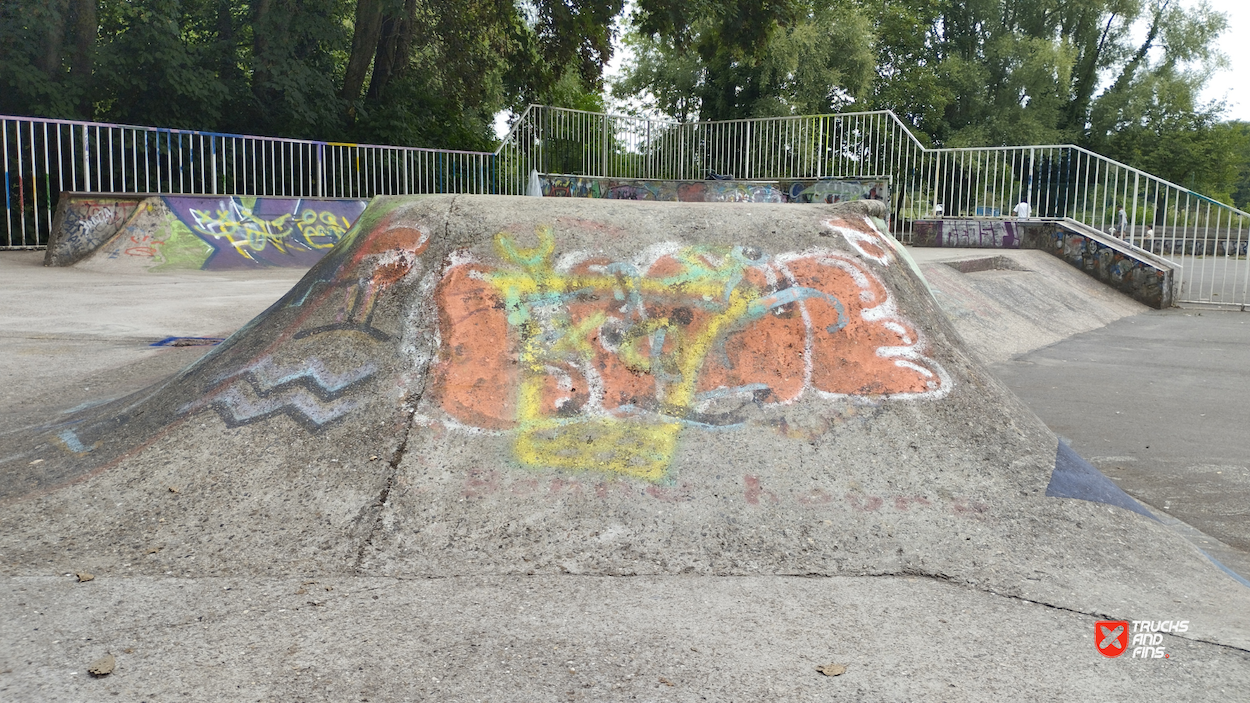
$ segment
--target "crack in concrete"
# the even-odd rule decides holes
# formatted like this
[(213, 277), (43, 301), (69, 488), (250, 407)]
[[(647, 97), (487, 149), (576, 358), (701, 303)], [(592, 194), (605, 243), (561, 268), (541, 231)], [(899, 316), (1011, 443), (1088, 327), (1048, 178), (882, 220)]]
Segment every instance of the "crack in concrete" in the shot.
[[(929, 579), (967, 590), (979, 592), (999, 597), (1037, 605), (1052, 609), (1104, 620), (1118, 620), (1123, 619), (1102, 613), (1088, 612), (1031, 599), (1023, 596), (1004, 593), (987, 588), (981, 588), (969, 583), (957, 581), (944, 574), (930, 574), (922, 572), (903, 571), (894, 573), (864, 574), (868, 577), (895, 577), (924, 578)], [(1161, 633), (1186, 641), (1210, 645), (1248, 654), (1250, 654), (1250, 649), (1230, 645), (1199, 638), (1182, 636), (1175, 633)]]
[[(1003, 593), (955, 580), (944, 574), (932, 574), (916, 571), (854, 574), (737, 574), (703, 575), (704, 578), (749, 579), (774, 578), (821, 579), (846, 578), (923, 578), (964, 590), (1032, 604), (1080, 616), (1108, 620), (1122, 618), (1060, 606), (1020, 596)], [(310, 578), (319, 578), (328, 581), (360, 578), (383, 581), (403, 582), (410, 581), (439, 581), (464, 578), (477, 579), (554, 578), (628, 579), (633, 578), (665, 578), (680, 579), (688, 577), (678, 574), (566, 574), (454, 574), (446, 575), (424, 574), (392, 575), (339, 575), (262, 577), (255, 582), (297, 582)], [(208, 623), (223, 623), (229, 618), (229, 613), (205, 615), (201, 620), (153, 625), (136, 625), (121, 631), (138, 631), (142, 629), (199, 626)], [(1194, 637), (1165, 632), (1160, 634), (1193, 643), (1213, 646), (1249, 655), (1250, 649)], [(187, 579), (194, 581), (228, 580), (235, 583), (239, 582), (239, 576), (200, 576)], [(59, 582), (64, 578), (59, 576), (15, 576), (14, 580), (47, 580)], [(139, 576), (134, 578), (158, 581), (167, 580), (176, 581), (185, 579), (178, 577)], [(353, 592), (380, 590), (382, 586), (363, 588)], [(279, 594), (275, 598), (292, 597), (297, 594)], [(391, 487), (389, 483), (383, 494), (387, 494)], [(368, 546), (362, 544), (361, 553)]]
[[(421, 387), (417, 392), (405, 395), (401, 403), (406, 410), (403, 433), (398, 446), (390, 460), (386, 479), (377, 499), (362, 508), (356, 520), (361, 520), (370, 508), (376, 508), (373, 522), (357, 550), (356, 556), (351, 570), (358, 576), (362, 575), (363, 563), (367, 552), (372, 546), (375, 535), (381, 530), (384, 512), (397, 479), (399, 467), (406, 453), (411, 435), (417, 410), (428, 385), (429, 361), (424, 364), (418, 364), (418, 372), (410, 377), (421, 379)], [(452, 198), (444, 215), (444, 238), (449, 238), (451, 217), (457, 198)]]
[(374, 536), (380, 530), (384, 512), (397, 478), (399, 466), (407, 450), (417, 406), (420, 401), (421, 394), (418, 394), (408, 407), (403, 433), (399, 443), (388, 464), (388, 470), (385, 482), (377, 499), (362, 508), (362, 513), (371, 508), (375, 509), (373, 522), (357, 550), (356, 558), (351, 570), (357, 575), (361, 574), (362, 566), (367, 551), (372, 545)]

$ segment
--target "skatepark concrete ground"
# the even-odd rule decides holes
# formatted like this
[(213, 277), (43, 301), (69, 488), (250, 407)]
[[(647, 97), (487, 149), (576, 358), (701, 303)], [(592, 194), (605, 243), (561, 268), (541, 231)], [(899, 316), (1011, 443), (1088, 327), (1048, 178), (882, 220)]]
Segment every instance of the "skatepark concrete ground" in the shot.
[[(1165, 634), (1168, 660), (1103, 659), (1092, 647), (1098, 613), (1059, 607), (946, 579), (903, 573), (858, 576), (748, 575), (472, 575), (267, 576), (247, 569), (201, 574), (187, 552), (188, 568), (128, 573), (128, 562), (81, 584), (59, 559), (42, 573), (6, 558), (0, 601), (0, 698), (16, 700), (745, 700), (773, 699), (950, 700), (1075, 700), (1116, 697), (1130, 681), (1138, 694), (1182, 700), (1233, 699), (1250, 688), (1250, 656), (1245, 645)], [(1016, 264), (965, 273), (919, 250), (913, 251), (937, 298), (970, 348), (1061, 437), (1164, 519), (1170, 515), (1193, 527), (1186, 536), (1230, 566), (1247, 574), (1247, 450), (1244, 433), (1250, 330), (1237, 315), (1179, 310), (1153, 312), (1072, 272), (1055, 259), (1011, 256)], [(0, 396), (0, 427), (12, 428), (135, 391), (181, 370), (205, 352), (205, 347), (150, 347), (165, 337), (224, 337), (270, 306), (296, 282), (298, 272), (113, 276), (40, 267), (41, 253), (0, 252), (0, 353), (7, 359)], [(116, 657), (116, 672), (95, 680), (86, 667), (108, 651)], [(1178, 620), (1206, 594), (1175, 600)], [(815, 667), (833, 663), (847, 667), (841, 676), (823, 676)], [(22, 546), (6, 540), (0, 547), (11, 554)], [(956, 258), (999, 256), (963, 251)]]
[[(1154, 310), (1108, 288), (1057, 259), (1041, 252), (912, 248), (941, 305), (967, 341), (989, 364), (989, 368), (1065, 441), (1125, 491), (1160, 515), (1181, 521), (1172, 525), (1238, 573), (1250, 576), (1250, 409), (1250, 315), (1241, 312), (1186, 308)], [(951, 265), (1006, 257), (1013, 264), (964, 274)]]

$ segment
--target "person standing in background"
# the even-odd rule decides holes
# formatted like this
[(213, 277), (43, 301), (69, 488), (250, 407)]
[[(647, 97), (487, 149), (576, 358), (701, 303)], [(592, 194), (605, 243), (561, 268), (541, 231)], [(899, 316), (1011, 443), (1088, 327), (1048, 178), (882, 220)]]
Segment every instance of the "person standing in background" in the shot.
[(1127, 217), (1123, 205), (1118, 205), (1115, 220), (1115, 236), (1120, 239), (1124, 239), (1127, 231)]

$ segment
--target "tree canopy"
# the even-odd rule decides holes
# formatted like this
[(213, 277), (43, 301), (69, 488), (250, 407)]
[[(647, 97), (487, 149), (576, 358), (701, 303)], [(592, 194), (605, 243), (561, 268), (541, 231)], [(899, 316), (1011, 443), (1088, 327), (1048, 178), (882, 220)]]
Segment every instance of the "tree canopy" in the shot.
[(1199, 101), (1200, 89), (1223, 60), (1213, 48), (1226, 20), (1205, 5), (1161, 0), (635, 0), (628, 18), (621, 0), (0, 0), (0, 113), (84, 119), (252, 134), (454, 148), (489, 148), (495, 114), (533, 102), (595, 110), (604, 107), (603, 69), (612, 54), (615, 21), (623, 20), (633, 57), (610, 87), (614, 98), (641, 98), (644, 107), (685, 121), (821, 113), (847, 109), (892, 109), (932, 146), (960, 146), (1074, 142), (1224, 200), (1250, 198), (1250, 137), (1245, 126), (1222, 122), (1223, 106)]
[(717, 119), (836, 111), (842, 108), (894, 110), (927, 143), (937, 146), (984, 146), (1077, 143), (1182, 184), (1229, 198), (1243, 157), (1244, 132), (1219, 123), (1223, 105), (1201, 103), (1198, 96), (1211, 70), (1222, 66), (1214, 42), (1226, 26), (1225, 18), (1204, 4), (1184, 5), (1178, 0), (871, 0), (639, 0), (625, 40), (636, 56), (612, 89), (615, 98), (644, 95), (643, 106), (680, 119)]
[(851, 102), (848, 97), (869, 87), (874, 65), (871, 30), (866, 16), (848, 0), (686, 0), (640, 0), (633, 20), (634, 30), (627, 39), (636, 57), (623, 80), (614, 86), (616, 96), (643, 93), (653, 96), (650, 106), (682, 119), (694, 116), (707, 120), (832, 112)]
[(0, 0), (0, 112), (292, 137), (386, 142), (407, 145), (480, 148), (491, 143), (494, 114), (531, 101), (577, 103), (600, 93), (603, 67), (612, 52), (611, 20), (621, 12), (622, 0), (529, 0), (261, 0)]

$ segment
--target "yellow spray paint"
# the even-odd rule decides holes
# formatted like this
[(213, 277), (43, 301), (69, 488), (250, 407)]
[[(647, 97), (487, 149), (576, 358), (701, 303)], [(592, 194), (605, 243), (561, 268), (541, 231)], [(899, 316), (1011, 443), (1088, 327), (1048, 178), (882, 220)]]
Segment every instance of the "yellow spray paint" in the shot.
[[(543, 323), (535, 319), (534, 308), (558, 306), (563, 296), (579, 290), (608, 295), (621, 288), (622, 278), (609, 275), (567, 275), (556, 271), (553, 266), (554, 238), (549, 228), (539, 228), (537, 247), (521, 249), (506, 233), (496, 235), (496, 250), (502, 259), (516, 268), (491, 272), (487, 278), (505, 301), (509, 321), (520, 333), (520, 378), (516, 403), (518, 427), (514, 447), (517, 460), (526, 465), (618, 473), (653, 481), (663, 479), (672, 461), (684, 417), (693, 406), (700, 368), (718, 335), (748, 314), (751, 302), (760, 296), (753, 287), (740, 287), (741, 269), (727, 260), (722, 267), (712, 268), (693, 250), (683, 251), (680, 259), (690, 273), (670, 280), (636, 278), (629, 282), (643, 294), (696, 296), (705, 300), (723, 300), (723, 308), (692, 333), (666, 318), (650, 320), (638, 327), (642, 334), (621, 345), (620, 357), (634, 371), (653, 375), (662, 386), (665, 416), (675, 418), (669, 421), (605, 416), (569, 418), (549, 416), (543, 406), (542, 393), (549, 366), (572, 355), (588, 361), (595, 354), (589, 338), (607, 319), (602, 311), (576, 323), (565, 323), (557, 318), (547, 319), (547, 324), (564, 325), (560, 330), (543, 330)], [(675, 374), (662, 374), (653, 366), (661, 355)], [(650, 356), (645, 356), (636, 348), (644, 338), (652, 342)], [(555, 342), (550, 344), (546, 332), (554, 332)]]

